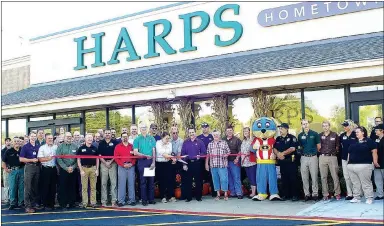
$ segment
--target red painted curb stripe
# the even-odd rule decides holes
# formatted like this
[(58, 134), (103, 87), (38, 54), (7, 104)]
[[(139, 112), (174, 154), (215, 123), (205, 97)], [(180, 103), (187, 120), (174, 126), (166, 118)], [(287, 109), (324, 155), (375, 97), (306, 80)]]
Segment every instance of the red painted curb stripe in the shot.
[(196, 212), (190, 211), (170, 210), (150, 209), (138, 208), (134, 208), (114, 207), (104, 207), (102, 208), (109, 209), (121, 210), (142, 211), (148, 211), (158, 213), (173, 213), (190, 214), (209, 215), (213, 215), (233, 217), (253, 217), (278, 218), (291, 219), (295, 220), (299, 219), (308, 220), (321, 220), (342, 221), (356, 222), (377, 223), (383, 223), (383, 220), (371, 219), (357, 219), (345, 218), (323, 217), (318, 217), (296, 216), (288, 216), (270, 215), (248, 214), (234, 214), (228, 213), (206, 212)]

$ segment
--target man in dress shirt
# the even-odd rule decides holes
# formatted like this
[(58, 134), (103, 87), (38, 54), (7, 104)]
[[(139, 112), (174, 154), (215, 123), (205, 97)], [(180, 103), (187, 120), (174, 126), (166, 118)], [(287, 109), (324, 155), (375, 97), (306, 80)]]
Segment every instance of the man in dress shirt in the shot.
[(42, 164), (42, 191), (41, 193), (43, 201), (44, 208), (47, 210), (53, 210), (54, 208), (56, 191), (57, 179), (57, 172), (55, 158), (51, 157), (56, 155), (57, 145), (53, 145), (53, 134), (47, 133), (45, 137), (46, 144), (42, 145), (39, 149), (38, 156), (37, 156), (39, 160)]
[(196, 187), (195, 188), (195, 197), (197, 201), (202, 201), (202, 189), (201, 166), (201, 161), (205, 161), (200, 159), (200, 155), (206, 155), (206, 148), (204, 144), (201, 140), (196, 137), (196, 132), (194, 128), (189, 128), (188, 132), (189, 138), (185, 140), (182, 146), (181, 155), (186, 157), (183, 159), (187, 161), (188, 165), (184, 164), (183, 167), (184, 172), (182, 178), (184, 184), (185, 182), (185, 186), (182, 192), (185, 196), (186, 202), (190, 202), (192, 199), (192, 180), (194, 179)]

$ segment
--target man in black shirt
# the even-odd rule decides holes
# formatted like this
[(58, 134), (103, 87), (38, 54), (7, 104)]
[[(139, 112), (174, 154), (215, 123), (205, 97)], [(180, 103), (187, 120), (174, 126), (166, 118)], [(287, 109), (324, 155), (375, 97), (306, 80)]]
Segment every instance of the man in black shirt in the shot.
[(370, 140), (371, 138), (374, 142), (378, 137), (376, 134), (375, 130), (378, 125), (383, 124), (383, 121), (381, 117), (375, 117), (374, 122), (375, 122), (375, 126), (373, 127), (370, 135)]
[(379, 137), (375, 140), (377, 144), (378, 161), (379, 167), (375, 167), (374, 172), (374, 179), (376, 186), (376, 191), (377, 195), (375, 199), (375, 200), (379, 200), (384, 199), (383, 185), (384, 177), (384, 124), (379, 124), (379, 125), (375, 127), (375, 130), (376, 136)]
[[(101, 176), (101, 202), (103, 206), (107, 206), (107, 185), (108, 179), (110, 179), (111, 185), (111, 194), (112, 206), (117, 206), (117, 165), (113, 158), (100, 158), (101, 164), (100, 163)], [(112, 136), (112, 131), (108, 129), (104, 130), (105, 139), (100, 141), (98, 148), (99, 155), (104, 156), (114, 156), (114, 151), (115, 147), (118, 143)]]
[[(6, 203), (9, 203), (9, 191), (8, 176), (8, 172), (5, 170), (3, 170), (3, 174), (2, 176), (4, 188), (3, 192), (4, 194), (4, 199)], [(2, 160), (5, 152), (12, 147), (12, 142), (10, 138), (5, 138), (5, 145), (3, 149), (1, 150), (1, 154)], [(5, 165), (4, 161), (2, 161), (2, 165), (4, 169)]]
[(3, 168), (8, 174), (9, 178), (9, 186), (10, 210), (14, 209), (17, 205), (17, 200), (20, 207), (23, 205), (24, 199), (24, 163), (19, 162), (19, 154), (21, 149), (20, 146), (22, 145), (20, 140), (18, 137), (14, 137), (14, 143), (13, 148), (6, 150), (3, 156)]
[[(88, 178), (90, 185), (91, 190), (90, 192), (91, 198), (90, 202), (92, 207), (96, 207), (96, 180), (98, 176), (99, 172), (98, 167), (99, 169), (99, 159), (95, 158), (81, 158), (80, 156), (77, 160), (81, 176), (82, 194), (82, 200), (83, 204), (82, 207), (86, 208), (88, 204)], [(80, 146), (77, 152), (77, 155), (84, 156), (99, 156), (97, 148), (92, 145), (93, 140), (93, 136), (91, 134), (87, 134), (85, 138), (85, 145)]]

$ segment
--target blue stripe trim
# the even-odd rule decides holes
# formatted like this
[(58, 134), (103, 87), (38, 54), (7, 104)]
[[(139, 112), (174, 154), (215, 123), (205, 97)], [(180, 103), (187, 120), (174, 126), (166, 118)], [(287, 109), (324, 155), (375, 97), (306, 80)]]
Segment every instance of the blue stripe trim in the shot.
[(174, 7), (179, 6), (185, 4), (194, 3), (192, 2), (179, 2), (175, 3), (159, 7), (146, 10), (118, 17), (93, 23), (69, 29), (40, 36), (33, 38), (32, 38), (28, 41), (34, 41), (52, 36), (53, 36), (82, 29), (102, 24), (127, 18), (132, 17), (143, 14), (149, 13), (160, 10)]

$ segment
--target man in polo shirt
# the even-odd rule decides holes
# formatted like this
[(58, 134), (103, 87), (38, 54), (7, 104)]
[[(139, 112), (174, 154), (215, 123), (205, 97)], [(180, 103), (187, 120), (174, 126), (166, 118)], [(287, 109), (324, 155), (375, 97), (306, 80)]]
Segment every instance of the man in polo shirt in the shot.
[(18, 200), (18, 207), (22, 207), (24, 200), (24, 163), (21, 163), (19, 159), (20, 147), (22, 144), (21, 140), (17, 136), (14, 139), (14, 144), (11, 148), (6, 150), (3, 156), (3, 171), (7, 172), (9, 175), (7, 183), (9, 182), (9, 194), (10, 202), (9, 211), (17, 207), (17, 202)]
[(339, 200), (341, 199), (340, 194), (341, 193), (339, 180), (338, 173), (339, 168), (338, 164), (337, 155), (339, 151), (339, 141), (338, 135), (334, 132), (330, 130), (330, 122), (325, 120), (322, 124), (323, 132), (319, 134), (321, 141), (321, 147), (319, 151), (320, 152), (319, 163), (322, 187), (323, 199), (325, 201), (329, 199), (328, 184), (328, 168), (330, 172), (334, 183), (334, 194), (336, 199)]
[(40, 197), (38, 191), (39, 180), (40, 174), (40, 165), (39, 161), (37, 157), (40, 146), (36, 142), (37, 137), (35, 132), (31, 132), (29, 138), (29, 143), (23, 146), (20, 153), (20, 162), (26, 163), (24, 174), (25, 172), (24, 179), (24, 195), (26, 211), (28, 213), (34, 213), (35, 211), (34, 207), (39, 201)]
[[(3, 170), (3, 174), (2, 176), (4, 188), (3, 193), (4, 191), (4, 199), (6, 204), (8, 204), (10, 200), (9, 199), (9, 190), (8, 175), (9, 177), (7, 170)], [(6, 151), (12, 148), (12, 142), (10, 138), (5, 138), (5, 146), (1, 151), (1, 156), (3, 160), (4, 156), (4, 155)], [(3, 161), (2, 165), (6, 166), (3, 163), (5, 162)]]
[[(201, 140), (202, 140), (205, 145), (206, 149), (208, 148), (208, 144), (212, 141), (213, 141), (213, 137), (211, 133), (210, 132), (210, 128), (208, 123), (204, 122), (201, 124), (202, 130), (202, 134), (196, 137)], [(208, 181), (209, 181), (210, 185), (212, 191), (214, 191), (214, 187), (212, 179), (212, 174), (208, 171), (205, 170), (205, 164), (202, 160), (202, 176), (203, 180)], [(212, 197), (216, 197), (216, 196), (215, 192), (213, 192), (211, 193)], [(208, 166), (210, 164), (209, 160), (208, 162)]]
[[(108, 179), (110, 180), (111, 185), (110, 190), (111, 188), (111, 198), (112, 206), (116, 206), (117, 202), (117, 164), (113, 158), (100, 158), (101, 164), (101, 202), (103, 206), (107, 206), (107, 193), (108, 193), (107, 189)], [(112, 140), (112, 135), (111, 130), (107, 129), (104, 131), (105, 139), (99, 142), (98, 152), (102, 156), (113, 156), (115, 147), (117, 143), (113, 138)]]
[(39, 149), (38, 156), (37, 156), (42, 165), (41, 178), (42, 176), (42, 193), (41, 193), (43, 201), (44, 208), (47, 210), (52, 210), (54, 209), (56, 193), (57, 179), (56, 159), (51, 156), (56, 156), (57, 145), (53, 145), (53, 135), (48, 132), (45, 136), (46, 144), (42, 145)]
[(378, 137), (378, 136), (376, 135), (375, 128), (379, 125), (383, 123), (382, 117), (375, 117), (374, 122), (375, 122), (375, 126), (373, 127), (370, 135), (370, 139), (372, 139), (374, 141), (379, 138)]
[(356, 136), (356, 134), (354, 130), (354, 124), (352, 120), (346, 119), (342, 124), (343, 127), (345, 132), (340, 135), (339, 138), (341, 152), (343, 175), (344, 179), (345, 179), (347, 191), (347, 195), (346, 200), (351, 200), (353, 199), (352, 186), (352, 182), (349, 175), (349, 171), (347, 167), (348, 163), (348, 150), (350, 145), (356, 143), (358, 140)]
[(128, 181), (128, 205), (134, 206), (136, 205), (135, 201), (135, 166), (136, 160), (133, 158), (119, 158), (122, 156), (133, 156), (133, 146), (128, 141), (128, 134), (125, 132), (121, 134), (122, 142), (116, 145), (114, 152), (115, 160), (118, 165), (118, 206), (120, 207), (125, 205), (126, 191), (126, 186)]
[[(76, 174), (78, 174), (77, 167), (77, 158), (57, 158), (57, 162), (59, 167), (59, 184), (60, 182), (59, 191), (59, 203), (61, 208), (66, 209), (68, 204), (68, 208), (72, 208), (75, 206), (76, 194), (76, 178), (77, 180)], [(61, 144), (56, 151), (56, 155), (71, 155), (76, 156), (77, 150), (77, 146), (74, 144), (72, 144), (72, 135), (70, 132), (66, 132), (64, 136), (64, 143)]]
[(155, 139), (156, 141), (161, 140), (161, 138), (158, 134), (158, 128), (156, 124), (152, 123), (150, 126), (151, 134)]
[[(77, 158), (77, 162), (80, 172), (81, 177), (82, 193), (82, 208), (86, 208), (88, 204), (88, 179), (90, 186), (90, 202), (92, 207), (96, 207), (96, 181), (99, 174), (99, 159), (93, 158)], [(93, 137), (91, 134), (87, 134), (85, 138), (85, 145), (82, 145), (77, 151), (77, 155), (95, 156), (99, 155), (97, 148), (92, 145)]]
[[(240, 155), (238, 156), (228, 156), (228, 179), (229, 189), (231, 193), (230, 197), (236, 197), (237, 194), (238, 199), (242, 199), (243, 197), (241, 179), (241, 168), (239, 158), (240, 160)], [(231, 154), (239, 154), (241, 151), (241, 140), (233, 135), (233, 127), (229, 126), (226, 130), (226, 136), (224, 139), (227, 143), (231, 151)]]
[(277, 137), (274, 146), (274, 152), (277, 157), (280, 168), (281, 177), (282, 185), (282, 193), (283, 195), (282, 200), (292, 199), (292, 201), (298, 201), (299, 196), (298, 181), (298, 168), (297, 163), (295, 159), (296, 150), (298, 145), (296, 137), (293, 135), (288, 133), (289, 129), (289, 125), (286, 123), (281, 123), (280, 127), (279, 125), (280, 136)]
[(154, 177), (144, 177), (144, 168), (149, 168), (154, 171), (155, 167), (155, 156), (156, 158), (155, 150), (156, 142), (155, 138), (147, 133), (147, 127), (145, 124), (141, 124), (140, 127), (141, 134), (134, 141), (134, 154), (143, 157), (138, 159), (138, 167), (140, 178), (140, 185), (142, 204), (143, 206), (147, 206), (149, 202), (149, 204), (155, 204), (154, 197)]
[(184, 193), (186, 200), (186, 202), (190, 202), (192, 199), (192, 184), (193, 178), (195, 183), (195, 197), (197, 201), (202, 201), (202, 189), (201, 166), (201, 161), (205, 161), (200, 159), (200, 155), (206, 155), (207, 152), (204, 144), (201, 140), (196, 137), (196, 133), (194, 128), (189, 128), (188, 130), (189, 138), (184, 141), (182, 147), (181, 152), (181, 156), (185, 156), (183, 160), (187, 161), (188, 165), (184, 164), (183, 167), (184, 172), (182, 178), (184, 185), (182, 193)]
[(37, 132), (37, 137), (36, 144), (38, 144), (40, 146), (44, 145), (46, 142), (44, 138), (45, 134), (44, 136), (44, 130), (42, 129), (38, 129)]
[(374, 170), (374, 180), (376, 185), (376, 189), (377, 197), (375, 197), (375, 200), (380, 200), (384, 199), (383, 185), (384, 177), (384, 124), (380, 124), (375, 127), (375, 131), (376, 135), (378, 138), (376, 140), (377, 146), (378, 162), (379, 166), (378, 167), (376, 166)]
[(305, 195), (305, 201), (311, 200), (311, 195), (309, 189), (309, 174), (311, 175), (312, 183), (312, 199), (316, 201), (318, 200), (318, 160), (317, 153), (320, 148), (320, 138), (318, 133), (310, 129), (308, 120), (304, 119), (301, 122), (303, 130), (298, 136), (299, 144), (302, 148), (301, 169), (300, 168), (303, 183), (303, 187)]

